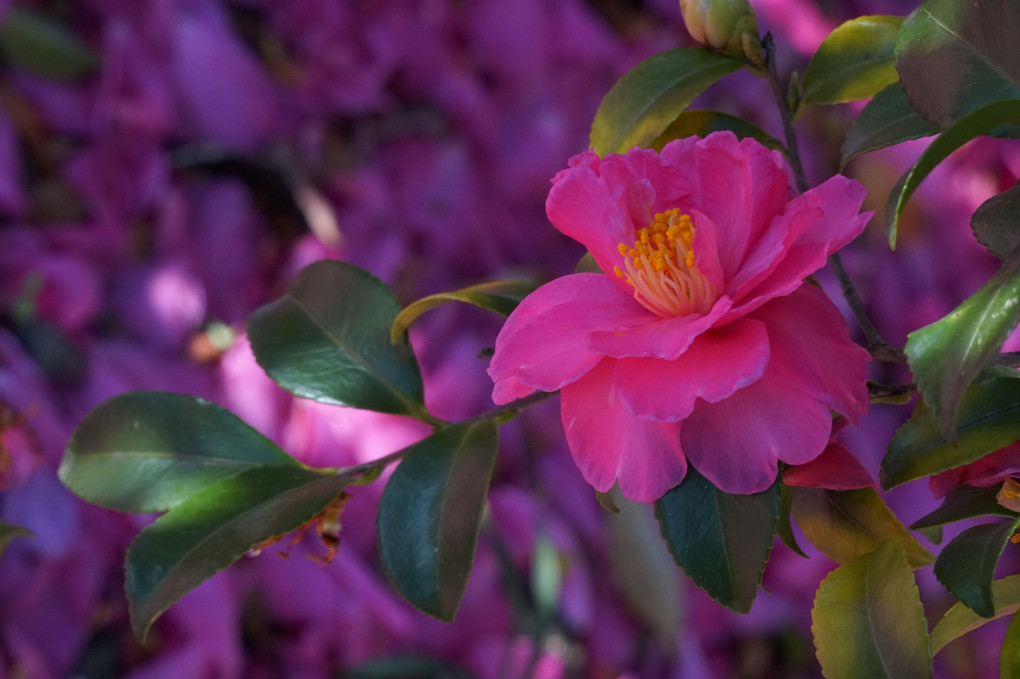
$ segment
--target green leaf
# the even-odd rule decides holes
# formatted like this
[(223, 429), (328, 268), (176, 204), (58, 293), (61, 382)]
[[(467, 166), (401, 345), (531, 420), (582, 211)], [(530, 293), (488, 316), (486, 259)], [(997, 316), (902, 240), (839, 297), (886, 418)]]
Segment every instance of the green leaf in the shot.
[(1010, 521), (981, 524), (964, 530), (944, 547), (935, 563), (934, 573), (940, 582), (960, 601), (985, 618), (991, 617), (996, 613), (992, 595), (992, 583), (996, 566), (1005, 547), (1020, 521), (1014, 518)]
[(497, 425), (491, 419), (475, 423), (462, 423), (449, 426), (410, 447), (386, 486), (379, 506), (377, 523), (380, 552), (386, 569), (397, 590), (420, 610), (441, 620), (451, 621), (455, 614), (471, 571), (480, 524), (498, 445)]
[(766, 491), (751, 495), (733, 495), (722, 492), (690, 466), (683, 482), (668, 492), (655, 503), (655, 515), (659, 522), (661, 534), (675, 560), (693, 581), (719, 603), (737, 612), (748, 612), (753, 604), (777, 530), (780, 489), (779, 481)]
[(267, 465), (299, 466), (298, 462), (229, 411), (213, 403), (187, 395), (155, 392), (130, 392), (109, 399), (92, 410), (82, 421), (71, 436), (58, 472), (64, 484), (83, 499), (107, 508), (128, 512), (154, 512), (168, 510), (212, 484), (250, 469)]
[(322, 402), (388, 413), (418, 415), (424, 412), (422, 380), (414, 354), (407, 341), (393, 345), (389, 338), (390, 329), (401, 309), (396, 299), (387, 286), (369, 273), (348, 263), (336, 261), (319, 261), (305, 268), (298, 276), (285, 296), (256, 310), (248, 319), (248, 333), (257, 361), (272, 379), (297, 396)]
[(840, 170), (856, 156), (907, 141), (934, 135), (940, 132), (940, 128), (926, 121), (910, 104), (901, 85), (897, 82), (888, 86), (876, 94), (870, 102), (863, 108), (850, 127), (841, 149)]
[(0, 521), (0, 556), (12, 540), (17, 537), (35, 537), (35, 533), (25, 528)]
[(976, 292), (945, 317), (908, 335), (905, 352), (920, 393), (935, 415), (942, 432), (951, 442), (954, 438), (957, 407), (964, 392), (981, 369), (987, 365), (1020, 320), (1020, 247), (1006, 258), (998, 271)]
[(904, 553), (891, 542), (832, 571), (821, 584), (817, 592), (812, 613), (812, 628), (818, 660), (827, 679), (912, 679), (932, 677), (932, 661), (923, 609), (917, 586)]
[(434, 308), (453, 301), (463, 302), (494, 311), (504, 315), (509, 315), (523, 299), (537, 288), (535, 284), (518, 281), (494, 281), (467, 287), (457, 291), (433, 294), (413, 302), (401, 311), (393, 322), (390, 332), (390, 339), (395, 345), (407, 329), (419, 316)]
[(934, 558), (908, 531), (873, 488), (838, 490), (804, 487), (794, 487), (792, 491), (791, 513), (806, 538), (827, 556), (838, 563), (848, 563), (865, 554), (872, 552), (886, 542), (893, 542), (902, 550), (913, 568), (919, 568), (932, 562)]
[(986, 200), (974, 213), (971, 220), (971, 227), (978, 241), (1001, 259), (1006, 259), (1020, 244), (1020, 180), (1009, 189)]
[(713, 132), (726, 130), (734, 133), (738, 138), (752, 138), (771, 149), (785, 151), (783, 145), (773, 137), (753, 124), (741, 118), (724, 113), (707, 110), (689, 110), (681, 113), (651, 144), (651, 148), (661, 151), (664, 146), (671, 141), (693, 136), (704, 137)]
[(1020, 616), (1014, 615), (1007, 629), (1000, 653), (1000, 679), (1020, 679)]
[(908, 96), (917, 110), (931, 122), (945, 128), (973, 111), (993, 102), (1020, 97), (1020, 55), (1016, 48), (1016, 37), (1020, 32), (1020, 5), (1013, 0), (982, 0), (978, 2), (965, 2), (958, 0), (927, 0), (903, 22), (896, 45), (896, 67)]
[(959, 485), (954, 488), (946, 495), (942, 505), (912, 524), (910, 528), (914, 530), (938, 526), (980, 516), (999, 516), (1011, 518), (1017, 517), (1016, 513), (1002, 506), (996, 499), (998, 487), (980, 488), (964, 485)]
[(429, 657), (413, 655), (398, 656), (373, 659), (341, 672), (335, 679), (475, 679), (475, 676), (457, 667)]
[(925, 177), (943, 160), (968, 141), (991, 132), (1002, 125), (1020, 122), (1020, 99), (1011, 99), (992, 103), (975, 110), (960, 119), (932, 142), (907, 173), (903, 175), (891, 191), (886, 204), (886, 222), (887, 234), (891, 247), (895, 247), (897, 232), (898, 219), (907, 201)]
[(897, 33), (904, 17), (894, 16), (862, 16), (846, 22), (837, 28), (822, 42), (810, 61), (804, 75), (801, 105), (842, 103), (871, 97), (899, 79), (894, 66), (894, 50)]
[(641, 62), (621, 78), (604, 97), (593, 120), (590, 137), (591, 148), (601, 156), (611, 153), (625, 153), (635, 146), (648, 147), (683, 110), (702, 92), (721, 78), (742, 67), (741, 62), (731, 57), (697, 47), (689, 47), (660, 53)]
[(683, 591), (679, 573), (659, 533), (651, 506), (626, 500), (614, 489), (612, 500), (620, 510), (605, 517), (609, 534), (609, 555), (613, 578), (618, 586), (623, 599), (637, 618), (641, 620), (665, 648), (675, 649), (682, 616), (681, 605)]
[(794, 487), (783, 485), (781, 488), (779, 522), (777, 531), (784, 544), (801, 557), (808, 558), (808, 555), (800, 548), (793, 531), (791, 519), (791, 512), (794, 493)]
[(80, 40), (63, 25), (37, 12), (17, 7), (11, 7), (6, 12), (0, 26), (0, 50), (5, 58), (15, 65), (41, 77), (58, 80), (70, 80), (80, 78), (93, 72), (99, 64), (99, 59), (95, 51)]
[(1015, 371), (1007, 369), (989, 369), (966, 390), (960, 401), (956, 420), (955, 445), (943, 434), (931, 409), (920, 403), (911, 418), (895, 432), (881, 466), (880, 477), (883, 488), (889, 489), (903, 483), (964, 465), (1020, 439), (1020, 378)]
[(312, 519), (342, 493), (350, 481), (350, 477), (291, 466), (253, 468), (213, 484), (181, 503), (142, 531), (129, 547), (125, 563), (126, 589), (130, 604), (131, 625), (137, 637), (143, 639), (156, 618), (183, 595), (228, 566), (260, 543), (293, 530)]
[(1020, 608), (1020, 575), (1013, 575), (992, 582), (991, 586), (994, 614), (990, 617), (981, 617), (963, 603), (956, 603), (947, 611), (932, 630), (931, 639), (931, 653), (936, 654), (950, 642), (994, 619), (1013, 614)]

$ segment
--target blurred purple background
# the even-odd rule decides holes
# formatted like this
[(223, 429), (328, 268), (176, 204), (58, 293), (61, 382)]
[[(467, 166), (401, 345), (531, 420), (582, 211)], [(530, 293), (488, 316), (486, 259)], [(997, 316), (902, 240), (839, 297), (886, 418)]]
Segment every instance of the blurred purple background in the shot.
[[(426, 435), (424, 426), (405, 419), (293, 400), (255, 366), (243, 332), (247, 313), (282, 293), (299, 268), (320, 258), (344, 259), (386, 280), (404, 304), (427, 294), (503, 277), (546, 281), (570, 271), (583, 252), (548, 224), (543, 207), (551, 176), (584, 147), (597, 103), (617, 78), (644, 57), (688, 43), (674, 0), (53, 0), (0, 6), (0, 45), (7, 44), (0, 80), (0, 519), (36, 532), (14, 540), (0, 559), (0, 677), (421, 677), (649, 679), (819, 677), (808, 628), (814, 589), (834, 564), (818, 554), (806, 561), (777, 544), (752, 613), (731, 615), (690, 584), (664, 551), (645, 505), (612, 517), (601, 510), (565, 450), (555, 399), (531, 410), (505, 429), (474, 571), (455, 623), (445, 626), (412, 609), (386, 583), (375, 546), (374, 511), (383, 482), (357, 488), (343, 515), (342, 547), (325, 568), (304, 557), (322, 550), (310, 536), (282, 560), (279, 546), (237, 564), (188, 595), (159, 620), (145, 646), (133, 639), (128, 626), (122, 567), (125, 546), (150, 518), (124, 515), (89, 506), (64, 490), (55, 473), (69, 434), (90, 407), (131, 388), (199, 395), (226, 406), (308, 465), (340, 466), (378, 458)], [(1017, 144), (985, 139), (956, 154), (924, 183), (905, 214), (899, 250), (890, 252), (876, 223), (844, 257), (885, 337), (901, 346), (907, 332), (940, 317), (980, 286), (997, 265), (969, 232), (969, 215), (985, 198), (1012, 185), (1020, 169)], [(492, 407), (482, 351), (493, 343), (500, 320), (479, 309), (451, 305), (431, 312), (411, 328), (432, 412), (442, 418), (464, 418)], [(781, 66), (802, 71), (811, 50), (840, 22), (857, 14), (908, 13), (913, 4), (893, 1), (759, 0), (759, 23), (778, 38)], [(813, 184), (836, 172), (840, 140), (858, 106), (812, 110), (798, 122)], [(765, 82), (738, 72), (695, 104), (749, 117), (777, 137), (781, 134)], [(940, 654), (938, 676), (968, 678), (994, 675), (1003, 628), (999, 623), (955, 643)], [(857, 159), (848, 171), (871, 190), (870, 208), (880, 207), (893, 183), (925, 145), (920, 141)], [(875, 475), (889, 437), (908, 409), (874, 406), (859, 429), (847, 429), (841, 439)], [(74, 49), (54, 38), (26, 52), (14, 49), (27, 9), (74, 36)], [(935, 506), (926, 483), (916, 482), (889, 494), (889, 502), (907, 524)], [(918, 574), (931, 624), (951, 602), (926, 568)], [(875, 374), (887, 383), (909, 379), (903, 371)], [(552, 573), (553, 588), (538, 586), (536, 576)]]

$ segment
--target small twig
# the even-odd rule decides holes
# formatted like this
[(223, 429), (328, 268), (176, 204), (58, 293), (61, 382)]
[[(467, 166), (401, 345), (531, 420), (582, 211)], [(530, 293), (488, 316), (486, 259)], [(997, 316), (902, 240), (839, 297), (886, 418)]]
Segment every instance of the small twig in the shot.
[(876, 327), (870, 319), (854, 285), (844, 268), (838, 253), (834, 253), (829, 257), (829, 262), (840, 284), (842, 293), (864, 334), (867, 342), (866, 348), (871, 354), (874, 360), (892, 363), (905, 363), (907, 359), (905, 353), (900, 349), (886, 342)]
[(783, 84), (779, 78), (775, 46), (771, 33), (766, 33), (762, 41), (762, 46), (765, 50), (766, 74), (781, 117), (787, 147), (788, 157), (798, 189), (800, 193), (807, 191), (809, 187), (801, 160), (792, 114), (789, 107)]
[[(866, 338), (866, 348), (875, 360), (885, 362), (902, 363), (907, 361), (904, 352), (886, 342), (868, 316), (864, 305), (854, 285), (843, 266), (838, 253), (834, 253), (829, 257), (829, 262), (840, 284), (842, 293), (852, 311)], [(788, 157), (798, 189), (802, 194), (809, 188), (800, 155), (792, 113), (779, 76), (775, 55), (775, 44), (770, 33), (764, 37), (762, 43), (766, 56), (766, 73), (777, 105), (779, 109), (785, 136)]]

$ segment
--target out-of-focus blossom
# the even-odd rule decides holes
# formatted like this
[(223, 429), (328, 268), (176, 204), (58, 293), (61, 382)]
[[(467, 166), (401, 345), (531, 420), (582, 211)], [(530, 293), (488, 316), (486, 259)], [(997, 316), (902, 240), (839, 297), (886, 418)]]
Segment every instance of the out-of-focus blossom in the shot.
[(641, 149), (600, 159), (591, 151), (575, 157), (556, 178), (546, 206), (557, 229), (586, 245), (605, 274), (573, 274), (544, 285), (517, 308), (500, 333), (489, 371), (495, 382), (493, 400), (502, 404), (540, 390), (562, 390), (562, 418), (569, 446), (585, 478), (598, 490), (607, 491), (617, 479), (627, 498), (651, 502), (684, 479), (688, 461), (725, 492), (750, 493), (766, 489), (775, 479), (778, 461), (801, 465), (817, 457), (829, 442), (832, 409), (855, 420), (867, 405), (866, 351), (850, 342), (842, 317), (821, 291), (802, 280), (825, 264), (827, 256), (859, 234), (869, 216), (857, 214), (865, 193), (857, 183), (838, 176), (790, 201), (786, 169), (781, 156), (748, 139), (740, 142), (730, 133), (716, 133), (706, 138), (672, 141), (660, 154)]

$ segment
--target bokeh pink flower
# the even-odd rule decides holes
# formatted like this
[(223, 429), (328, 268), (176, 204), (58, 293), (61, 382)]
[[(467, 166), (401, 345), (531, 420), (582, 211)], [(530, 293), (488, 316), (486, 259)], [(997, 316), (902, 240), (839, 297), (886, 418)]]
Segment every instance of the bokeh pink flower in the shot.
[(602, 492), (618, 481), (625, 498), (654, 501), (685, 478), (688, 462), (725, 492), (746, 494), (764, 490), (775, 481), (779, 461), (802, 465), (818, 456), (829, 442), (833, 410), (854, 421), (867, 409), (866, 351), (852, 342), (839, 311), (817, 287), (803, 282), (834, 252), (861, 233), (870, 215), (859, 213), (866, 191), (857, 183), (838, 175), (791, 200), (787, 170), (781, 154), (727, 132), (670, 142), (660, 153), (639, 149), (601, 159), (592, 151), (577, 156), (554, 178), (546, 209), (554, 227), (585, 245), (606, 274), (577, 273), (554, 280), (524, 300), (500, 332), (489, 372), (495, 382), (493, 400), (503, 404), (537, 391), (562, 390), (561, 412), (568, 445), (587, 482)]

